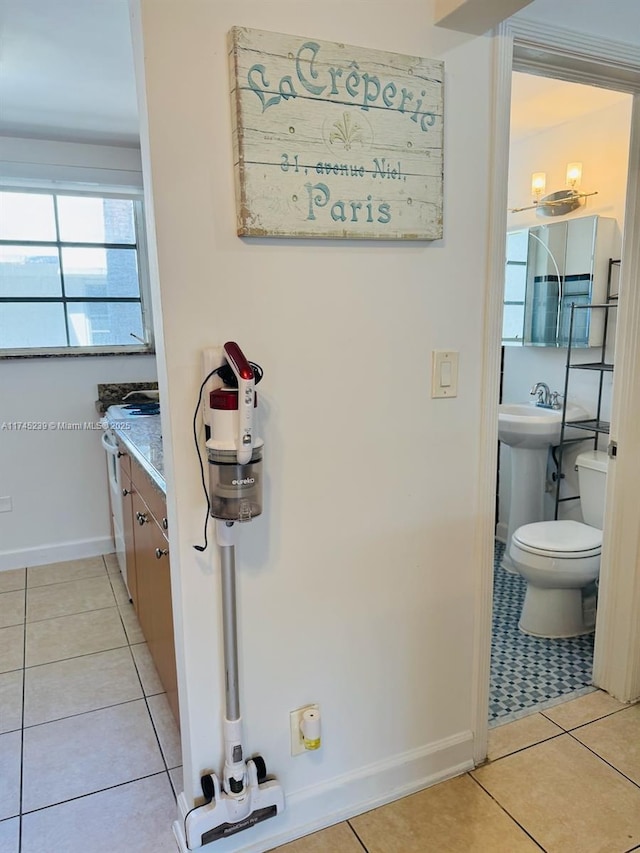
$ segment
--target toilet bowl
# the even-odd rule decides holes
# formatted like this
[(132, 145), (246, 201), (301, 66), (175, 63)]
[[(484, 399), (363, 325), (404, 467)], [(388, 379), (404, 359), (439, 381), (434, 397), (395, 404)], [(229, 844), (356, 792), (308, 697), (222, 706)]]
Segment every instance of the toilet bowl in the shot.
[(594, 630), (593, 619), (585, 621), (582, 590), (598, 578), (600, 565), (607, 459), (606, 454), (600, 451), (589, 451), (578, 456), (576, 463), (578, 467), (582, 510), (585, 523), (569, 520), (548, 521), (523, 525), (514, 532), (509, 553), (516, 569), (528, 583), (518, 628), (525, 633), (538, 637), (557, 638), (577, 636)]

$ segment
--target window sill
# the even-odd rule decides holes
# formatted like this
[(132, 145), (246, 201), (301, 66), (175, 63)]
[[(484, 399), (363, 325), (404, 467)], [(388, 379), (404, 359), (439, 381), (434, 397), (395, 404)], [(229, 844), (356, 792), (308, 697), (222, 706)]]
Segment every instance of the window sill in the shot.
[(0, 351), (0, 360), (59, 358), (100, 357), (125, 356), (136, 356), (155, 355), (155, 349), (151, 347), (147, 348), (135, 348), (123, 347), (119, 349), (99, 349), (83, 348), (75, 350), (70, 348), (61, 349), (23, 350)]

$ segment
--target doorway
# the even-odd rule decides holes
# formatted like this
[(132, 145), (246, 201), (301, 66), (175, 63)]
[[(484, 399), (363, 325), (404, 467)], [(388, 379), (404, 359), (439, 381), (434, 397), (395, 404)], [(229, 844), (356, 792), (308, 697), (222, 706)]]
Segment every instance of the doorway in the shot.
[(640, 356), (640, 294), (636, 285), (640, 255), (640, 193), (637, 186), (640, 163), (640, 61), (631, 50), (621, 63), (619, 45), (595, 39), (586, 51), (582, 40), (574, 32), (510, 23), (501, 26), (496, 42), (494, 167), (489, 242), (491, 246), (486, 304), (484, 382), (485, 394), (481, 438), (483, 466), (481, 473), (481, 507), (478, 538), (483, 560), (476, 603), (477, 631), (476, 655), (475, 758), (478, 763), (486, 757), (489, 667), (493, 586), (494, 512), (496, 488), (495, 461), (504, 268), (504, 236), (507, 230), (510, 86), (513, 69), (624, 91), (634, 95), (621, 279), (622, 299), (618, 330), (617, 373), (612, 405), (612, 420), (617, 425), (612, 439), (625, 446), (625, 466), (617, 464), (607, 478), (607, 510), (600, 581), (598, 629), (594, 663), (594, 683), (626, 702), (640, 695), (640, 630), (634, 615), (640, 606), (640, 590), (635, 579), (640, 549), (637, 535), (640, 513), (637, 502), (632, 500), (640, 466), (635, 460), (640, 443), (632, 425), (640, 408), (640, 392), (631, 379), (635, 362)]
[[(500, 402), (521, 404), (533, 401), (529, 391), (542, 381), (560, 401), (565, 389), (567, 346), (554, 335), (536, 339), (531, 317), (539, 306), (529, 297), (535, 281), (526, 273), (541, 238), (552, 245), (555, 270), (573, 262), (576, 272), (593, 272), (593, 295), (585, 301), (600, 302), (604, 295), (609, 259), (619, 259), (624, 216), (632, 100), (630, 94), (513, 70), (511, 84), (507, 241), (514, 257), (507, 251), (500, 387)], [(512, 454), (519, 452), (500, 443), (497, 498), (498, 511), (494, 573), (491, 683), (489, 709), (490, 726), (508, 722), (592, 690), (594, 633), (565, 638), (535, 637), (518, 629), (527, 584), (504, 557), (510, 526)], [(583, 521), (578, 500), (569, 499), (579, 493), (575, 465), (579, 453), (596, 447), (606, 451), (608, 433), (581, 432), (562, 452), (562, 479), (558, 480), (558, 449), (551, 451), (544, 484), (540, 483), (539, 506), (543, 513), (526, 521), (561, 519)], [(582, 170), (581, 192), (590, 193), (576, 210), (562, 216), (541, 216), (531, 193), (532, 172), (546, 177), (546, 190), (540, 196), (565, 188), (566, 164), (578, 161)], [(599, 410), (602, 424), (611, 420), (612, 372), (574, 371), (566, 398), (591, 416)], [(584, 608), (592, 624), (597, 598), (597, 584), (593, 582), (583, 590)], [(613, 363), (616, 308), (609, 312), (607, 361)], [(567, 291), (584, 286), (584, 276), (566, 276)], [(594, 362), (596, 349), (575, 350), (582, 361)], [(537, 286), (558, 288), (557, 275), (537, 277), (554, 279)], [(597, 231), (598, 256), (594, 265), (591, 237)], [(545, 272), (554, 273), (546, 257), (543, 253)], [(575, 295), (564, 298), (578, 301), (584, 297)], [(575, 239), (582, 230), (588, 239)], [(598, 379), (603, 378), (598, 396)]]

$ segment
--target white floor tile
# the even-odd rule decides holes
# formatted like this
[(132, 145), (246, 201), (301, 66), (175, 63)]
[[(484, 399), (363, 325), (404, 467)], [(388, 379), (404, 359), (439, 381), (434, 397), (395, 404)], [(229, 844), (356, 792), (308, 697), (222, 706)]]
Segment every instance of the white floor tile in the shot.
[(139, 675), (145, 695), (149, 696), (165, 692), (164, 688), (160, 680), (154, 663), (146, 643), (139, 643), (131, 646), (131, 649)]
[(69, 659), (27, 669), (25, 676), (25, 707), (24, 726), (30, 726), (142, 698), (142, 690), (129, 649), (127, 647)]
[(20, 729), (22, 725), (23, 670), (17, 670), (0, 674), (0, 734)]
[(102, 556), (104, 560), (108, 574), (120, 574), (120, 569), (116, 554), (115, 553), (111, 553)]
[(184, 791), (183, 772), (183, 767), (182, 766), (171, 769), (169, 775), (175, 796), (177, 796)]
[(129, 603), (130, 604), (120, 605), (118, 607), (124, 626), (128, 640), (130, 644), (137, 644), (145, 642), (145, 638), (137, 618), (133, 605)]
[(181, 744), (179, 731), (167, 700), (166, 694), (150, 696), (147, 700), (165, 760), (169, 769), (180, 766), (182, 762)]
[(5, 853), (19, 853), (19, 818), (15, 818), (6, 820), (0, 822), (0, 849)]
[(109, 578), (117, 604), (122, 605), (127, 605), (131, 603), (130, 597), (124, 581), (121, 574), (111, 574)]
[(176, 846), (170, 825), (178, 816), (167, 773), (157, 775), (26, 815), (23, 819), (22, 853), (111, 853), (175, 853)]
[(26, 663), (28, 667), (128, 645), (127, 640), (117, 608), (113, 607), (28, 624), (26, 631)]
[(16, 590), (14, 591), (0, 593), (0, 628), (18, 625), (24, 624), (25, 602), (25, 590)]
[(66, 583), (51, 584), (44, 586), (29, 588), (27, 592), (27, 622), (31, 622), (88, 611), (111, 607), (115, 605), (115, 600), (109, 580), (105, 573), (104, 577), (87, 578)]
[(20, 783), (21, 749), (21, 731), (17, 731), (0, 735), (0, 820), (18, 815), (20, 810)]
[(20, 625), (0, 629), (0, 673), (6, 672), (22, 668), (24, 659), (24, 627)]
[(98, 576), (104, 576), (106, 572), (105, 564), (101, 556), (62, 562), (27, 569), (27, 584), (29, 588), (38, 586), (71, 581)]
[(23, 785), (23, 811), (30, 811), (117, 785), (164, 770), (164, 766), (144, 699), (30, 728), (24, 730)]
[(0, 571), (0, 592), (5, 592), (25, 588), (26, 580), (26, 569), (21, 568), (4, 571)]

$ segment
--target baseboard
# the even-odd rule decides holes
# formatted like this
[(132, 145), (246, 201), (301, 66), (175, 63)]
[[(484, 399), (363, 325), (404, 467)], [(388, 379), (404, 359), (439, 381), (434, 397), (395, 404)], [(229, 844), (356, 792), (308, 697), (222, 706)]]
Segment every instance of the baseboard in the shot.
[(54, 563), (91, 557), (113, 552), (115, 548), (112, 537), (106, 536), (91, 539), (81, 540), (12, 551), (0, 552), (0, 571), (4, 571), (17, 568), (32, 567)]
[(337, 777), (320, 784), (286, 795), (286, 810), (274, 819), (259, 824), (252, 829), (216, 843), (216, 853), (262, 853), (312, 833), (466, 772), (473, 768), (473, 734), (469, 731), (465, 731), (422, 748), (398, 755), (387, 760), (366, 766), (357, 771)]
[(499, 522), (496, 527), (495, 533), (495, 537), (499, 542), (506, 543), (507, 539), (508, 531), (508, 525), (503, 522)]

